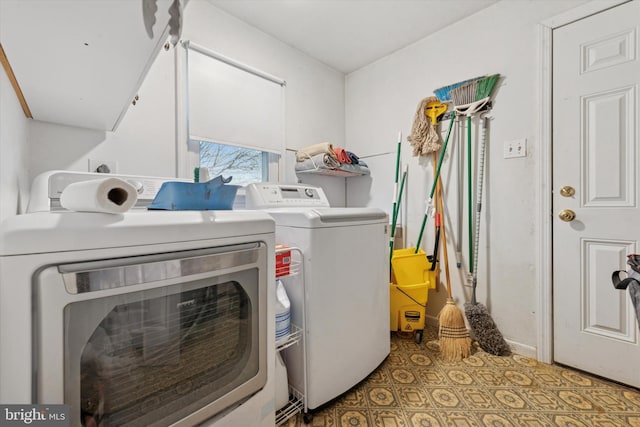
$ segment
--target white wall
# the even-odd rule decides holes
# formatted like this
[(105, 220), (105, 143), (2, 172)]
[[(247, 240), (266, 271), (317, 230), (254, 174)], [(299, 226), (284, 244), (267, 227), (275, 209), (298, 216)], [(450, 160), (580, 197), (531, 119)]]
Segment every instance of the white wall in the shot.
[(25, 211), (27, 201), (29, 184), (27, 166), (28, 146), (27, 142), (28, 120), (25, 116), (12, 86), (3, 68), (0, 68), (0, 222), (9, 217)]
[[(221, 11), (204, 0), (191, 0), (185, 9), (183, 39), (189, 40), (286, 80), (286, 147), (293, 149), (324, 141), (331, 141), (339, 145), (344, 145), (344, 75)], [(116, 132), (100, 132), (34, 121), (30, 140), (33, 154), (30, 166), (30, 178), (41, 172), (53, 169), (87, 171), (88, 159), (118, 161), (118, 173), (158, 176), (177, 176), (175, 139), (176, 135), (175, 108), (174, 49), (167, 51), (162, 50), (139, 91), (140, 99), (136, 106), (131, 106)], [(345, 195), (344, 178), (323, 177), (321, 182), (335, 204), (344, 205)], [(295, 182), (296, 178), (293, 173), (286, 173), (288, 180)], [(286, 165), (286, 171), (293, 171), (293, 165)], [(246, 125), (251, 125), (249, 118)]]
[(157, 176), (175, 176), (175, 127), (173, 51), (161, 50), (150, 70), (138, 93), (139, 99), (135, 106), (131, 105), (116, 131), (112, 132), (99, 131), (35, 121), (31, 124), (30, 141), (32, 153), (30, 171), (32, 177), (44, 171), (55, 169), (88, 171), (88, 159), (117, 161), (117, 173)]
[[(348, 180), (347, 191), (349, 204), (377, 206), (390, 212), (393, 192), (395, 153), (398, 130), (404, 134), (402, 161), (409, 165), (407, 243), (415, 247), (424, 210), (424, 202), (433, 180), (431, 159), (411, 157), (411, 147), (405, 138), (410, 132), (416, 108), (422, 98), (433, 95), (434, 89), (480, 75), (499, 73), (505, 77), (496, 90), (486, 162), (478, 277), (478, 299), (487, 306), (504, 336), (517, 346), (517, 351), (535, 356), (536, 336), (537, 284), (535, 280), (538, 230), (538, 181), (539, 155), (537, 135), (538, 129), (538, 22), (585, 2), (581, 0), (535, 1), (517, 1), (505, 0), (462, 21), (347, 76), (346, 87), (346, 131), (348, 148), (362, 154), (388, 153), (366, 161), (372, 166), (372, 180)], [(442, 170), (447, 196), (449, 253), (452, 260), (457, 228), (457, 146), (451, 140)], [(453, 294), (460, 305), (471, 298), (467, 284), (465, 268), (459, 269), (450, 261), (453, 280)], [(525, 158), (503, 159), (503, 142), (520, 138), (527, 138), (528, 152)], [(436, 316), (447, 297), (443, 282), (439, 292), (431, 292), (427, 310), (428, 316)], [(478, 152), (480, 131), (477, 120), (472, 128), (474, 157)], [(432, 253), (433, 225), (433, 219), (427, 225), (428, 239), (424, 247), (427, 253)], [(466, 268), (468, 261), (465, 223), (462, 245)]]
[[(216, 8), (204, 0), (191, 0), (185, 11), (185, 28), (182, 38), (286, 80), (285, 99), (285, 144), (288, 150), (292, 150), (320, 142), (328, 141), (342, 147), (345, 143), (344, 84), (344, 74), (333, 69)], [(337, 206), (345, 206), (345, 191), (344, 178), (328, 177), (304, 177), (303, 181), (322, 186), (326, 191), (331, 203)], [(292, 156), (288, 155), (285, 159), (285, 176), (287, 182), (298, 182), (293, 171)], [(249, 117), (246, 125), (251, 126)]]
[(92, 130), (43, 122), (35, 120), (30, 125), (30, 144), (31, 148), (30, 167), (31, 178), (42, 172), (55, 169), (79, 171), (88, 171), (88, 160), (116, 161), (118, 173), (157, 176), (175, 176), (175, 124), (173, 51), (161, 50), (138, 92), (139, 99), (135, 106), (131, 105), (115, 132)]

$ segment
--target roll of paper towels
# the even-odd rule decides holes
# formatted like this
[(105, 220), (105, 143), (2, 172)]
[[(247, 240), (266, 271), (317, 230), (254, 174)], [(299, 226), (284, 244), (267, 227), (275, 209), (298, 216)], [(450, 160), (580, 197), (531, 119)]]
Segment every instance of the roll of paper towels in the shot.
[(124, 213), (134, 206), (137, 200), (137, 193), (135, 188), (130, 184), (122, 179), (114, 178), (106, 178), (73, 183), (67, 186), (62, 192), (60, 199), (61, 206), (69, 210), (83, 212), (96, 212), (116, 214)]

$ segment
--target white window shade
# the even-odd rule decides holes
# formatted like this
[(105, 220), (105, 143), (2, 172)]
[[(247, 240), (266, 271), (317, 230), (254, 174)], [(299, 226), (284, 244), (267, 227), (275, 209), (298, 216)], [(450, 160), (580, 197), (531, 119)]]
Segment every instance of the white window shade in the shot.
[(189, 138), (193, 140), (200, 140), (251, 148), (281, 154), (284, 146), (284, 81), (191, 43), (187, 41), (188, 85), (188, 116)]

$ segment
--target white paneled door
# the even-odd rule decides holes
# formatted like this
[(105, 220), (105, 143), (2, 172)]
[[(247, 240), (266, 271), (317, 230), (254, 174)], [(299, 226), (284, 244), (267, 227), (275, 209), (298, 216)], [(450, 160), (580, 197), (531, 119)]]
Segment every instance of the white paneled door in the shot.
[(614, 289), (611, 280), (613, 270), (627, 269), (626, 255), (640, 251), (639, 129), (640, 121), (639, 105), (640, 65), (638, 40), (640, 32), (640, 0), (634, 0), (557, 29), (553, 31), (553, 304), (554, 310), (554, 361), (640, 388), (640, 334), (628, 292)]

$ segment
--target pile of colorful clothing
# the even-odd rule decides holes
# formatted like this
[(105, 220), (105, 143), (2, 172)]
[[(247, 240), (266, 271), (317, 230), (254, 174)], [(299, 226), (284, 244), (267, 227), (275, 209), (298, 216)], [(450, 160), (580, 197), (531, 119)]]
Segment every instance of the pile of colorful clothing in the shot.
[(332, 143), (324, 142), (299, 149), (296, 153), (296, 164), (295, 168), (296, 172), (309, 172), (323, 170), (343, 171), (349, 173), (364, 175), (369, 175), (368, 165), (355, 154), (340, 147), (334, 147)]

